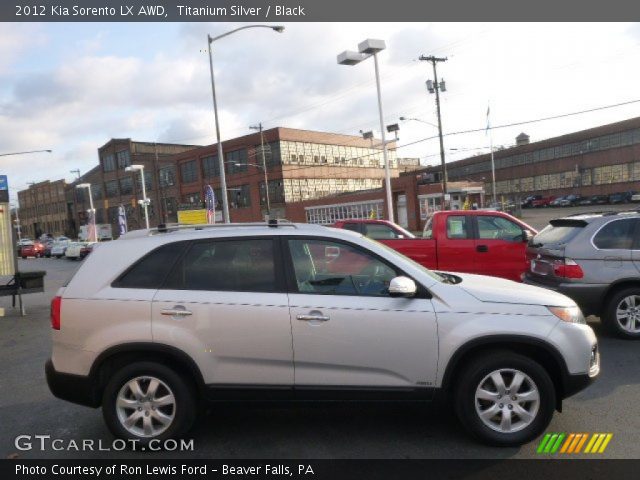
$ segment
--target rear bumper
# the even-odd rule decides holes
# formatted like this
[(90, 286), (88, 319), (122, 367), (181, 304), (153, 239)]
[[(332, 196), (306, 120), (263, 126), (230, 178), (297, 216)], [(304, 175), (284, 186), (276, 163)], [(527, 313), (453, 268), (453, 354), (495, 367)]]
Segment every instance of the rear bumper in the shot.
[(45, 365), (45, 372), (48, 386), (53, 395), (61, 399), (74, 403), (95, 408), (100, 406), (100, 399), (94, 383), (90, 377), (63, 373), (56, 371), (51, 360), (48, 360)]
[(570, 283), (548, 284), (540, 282), (526, 274), (523, 276), (523, 283), (531, 285), (556, 291), (567, 296), (576, 302), (585, 316), (592, 315), (599, 315), (602, 308), (602, 300), (610, 284), (586, 284)]

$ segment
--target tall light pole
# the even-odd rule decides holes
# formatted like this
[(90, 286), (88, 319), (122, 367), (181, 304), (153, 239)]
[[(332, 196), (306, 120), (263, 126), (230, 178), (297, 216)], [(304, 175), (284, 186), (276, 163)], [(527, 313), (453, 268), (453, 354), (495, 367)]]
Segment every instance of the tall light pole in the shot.
[(442, 91), (446, 91), (445, 81), (438, 82), (436, 63), (447, 61), (446, 57), (441, 58), (433, 56), (434, 55), (428, 56), (421, 55), (418, 60), (431, 62), (433, 67), (434, 81), (428, 80), (426, 83), (429, 93), (435, 93), (438, 123), (440, 150), (442, 174), (442, 187), (443, 189), (442, 204), (443, 209), (445, 209), (446, 201), (446, 196), (448, 192), (447, 185), (447, 175), (445, 159), (445, 153), (443, 143), (443, 139), (441, 115), (439, 92)]
[(269, 190), (267, 169), (265, 156), (265, 152), (263, 131), (263, 127), (261, 122), (256, 126), (251, 126), (248, 128), (255, 130), (259, 130), (261, 143), (261, 148), (262, 166), (264, 174), (265, 189), (266, 195), (267, 217), (270, 217), (270, 203)]
[(383, 40), (371, 39), (366, 39), (358, 45), (359, 52), (345, 51), (338, 55), (337, 60), (338, 64), (352, 66), (357, 64), (370, 57), (373, 57), (374, 63), (377, 93), (380, 127), (383, 151), (383, 156), (385, 167), (385, 184), (387, 208), (387, 216), (389, 221), (394, 221), (390, 173), (390, 168), (388, 156), (387, 144), (385, 136), (384, 118), (382, 105), (380, 81), (377, 53), (385, 49), (386, 45)]
[(226, 174), (224, 168), (224, 164), (223, 151), (220, 136), (220, 131), (214, 75), (212, 56), (212, 48), (211, 46), (213, 42), (239, 31), (251, 28), (269, 28), (276, 32), (280, 33), (284, 31), (284, 26), (256, 25), (249, 25), (240, 27), (215, 37), (207, 35), (210, 69), (212, 93), (215, 122), (216, 138), (220, 171), (221, 187), (222, 196), (223, 214), (223, 219), (225, 223), (230, 223), (228, 200), (226, 193), (227, 189), (226, 184)]
[(131, 165), (125, 168), (126, 172), (140, 171), (141, 178), (143, 199), (137, 202), (142, 205), (144, 209), (144, 212), (146, 229), (149, 230), (150, 227), (149, 222), (148, 210), (148, 206), (150, 202), (146, 195), (146, 190), (144, 172), (144, 165)]
[(12, 207), (15, 209), (16, 221), (16, 229), (19, 243), (21, 240), (21, 227), (19, 215), (19, 206), (16, 204), (10, 204), (10, 207)]
[(91, 183), (82, 183), (75, 186), (79, 189), (87, 188), (90, 202), (90, 208), (92, 228), (92, 233), (93, 241), (97, 243), (97, 237), (96, 220), (95, 211), (93, 203), (91, 188)]

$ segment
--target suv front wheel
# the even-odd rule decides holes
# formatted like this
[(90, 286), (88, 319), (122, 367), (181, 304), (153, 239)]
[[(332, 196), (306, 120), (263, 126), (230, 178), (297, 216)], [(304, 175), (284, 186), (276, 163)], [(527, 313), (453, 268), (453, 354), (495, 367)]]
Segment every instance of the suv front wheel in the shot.
[(523, 444), (538, 436), (548, 425), (553, 415), (556, 400), (554, 385), (545, 369), (536, 362), (524, 356), (505, 351), (490, 353), (474, 358), (459, 377), (455, 398), (456, 411), (459, 419), (465, 428), (483, 441), (499, 446), (514, 446)]
[(111, 431), (116, 437), (137, 440), (144, 444), (154, 439), (162, 440), (179, 437), (188, 431), (195, 419), (197, 407), (193, 387), (173, 370), (163, 365), (153, 362), (138, 362), (125, 367), (115, 373), (105, 387), (102, 406), (104, 420)]

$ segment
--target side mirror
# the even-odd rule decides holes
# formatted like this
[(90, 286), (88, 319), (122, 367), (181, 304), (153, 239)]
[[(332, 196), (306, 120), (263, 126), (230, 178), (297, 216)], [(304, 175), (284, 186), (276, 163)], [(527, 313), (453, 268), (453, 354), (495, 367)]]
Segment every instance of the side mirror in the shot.
[(528, 243), (534, 236), (531, 231), (527, 230), (523, 230), (523, 243)]
[(409, 298), (414, 297), (417, 291), (417, 287), (414, 281), (410, 278), (403, 276), (399, 276), (392, 279), (389, 286), (388, 290), (391, 297), (402, 297)]

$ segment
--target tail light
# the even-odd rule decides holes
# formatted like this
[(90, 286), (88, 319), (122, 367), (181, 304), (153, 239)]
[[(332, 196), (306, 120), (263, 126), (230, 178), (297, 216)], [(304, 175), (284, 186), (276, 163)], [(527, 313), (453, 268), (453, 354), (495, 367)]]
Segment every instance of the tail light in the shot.
[(556, 260), (553, 263), (553, 269), (554, 273), (557, 277), (579, 279), (584, 277), (584, 273), (581, 267), (573, 260), (569, 258), (562, 259)]
[(62, 296), (55, 296), (51, 301), (50, 315), (51, 321), (51, 325), (54, 330), (60, 330), (61, 320), (61, 306)]

